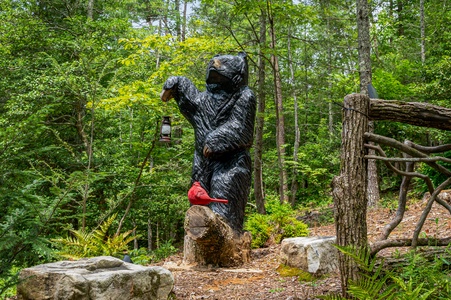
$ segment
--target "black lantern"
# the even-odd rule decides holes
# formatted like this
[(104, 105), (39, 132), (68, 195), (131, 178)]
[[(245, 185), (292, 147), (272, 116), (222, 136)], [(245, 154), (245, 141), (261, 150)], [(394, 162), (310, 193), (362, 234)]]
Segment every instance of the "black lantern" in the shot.
[(160, 135), (160, 142), (171, 142), (171, 123), (170, 116), (163, 116), (162, 125), (161, 124)]

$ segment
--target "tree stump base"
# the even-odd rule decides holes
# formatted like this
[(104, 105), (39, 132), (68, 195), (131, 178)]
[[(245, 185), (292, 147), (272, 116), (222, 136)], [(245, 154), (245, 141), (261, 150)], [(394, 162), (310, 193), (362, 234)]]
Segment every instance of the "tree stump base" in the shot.
[(186, 213), (184, 226), (186, 233), (184, 241), (184, 256), (183, 263), (187, 265), (194, 265), (200, 267), (233, 267), (240, 266), (250, 261), (251, 245), (251, 235), (249, 232), (239, 233), (234, 230), (218, 215), (213, 212), (209, 207), (205, 206), (194, 205), (188, 209)]

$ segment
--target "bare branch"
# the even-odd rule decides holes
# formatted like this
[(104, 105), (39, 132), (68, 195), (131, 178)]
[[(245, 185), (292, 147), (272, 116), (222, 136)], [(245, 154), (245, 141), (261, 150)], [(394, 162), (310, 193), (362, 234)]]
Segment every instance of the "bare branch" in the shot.
[[(390, 223), (386, 225), (382, 231), (381, 235), (379, 240), (386, 240), (390, 234), (398, 225), (402, 220), (405, 212), (405, 208), (407, 200), (407, 193), (410, 182), (412, 177), (418, 177), (424, 179), (429, 189), (434, 190), (432, 182), (429, 177), (420, 173), (413, 172), (414, 165), (411, 161), (406, 163), (406, 172), (402, 171), (396, 168), (387, 161), (384, 161), (384, 164), (390, 169), (403, 177), (402, 183), (400, 187), (400, 191), (398, 201), (398, 206), (395, 217), (391, 221)], [(365, 144), (365, 147), (370, 148), (378, 152), (382, 157), (386, 157), (385, 153), (379, 145)], [(407, 154), (403, 154), (407, 156)]]
[[(397, 149), (410, 155), (414, 157), (426, 158), (429, 157), (425, 154), (405, 144), (399, 142), (394, 139), (367, 132), (364, 134), (364, 138), (370, 141), (377, 143), (386, 145)], [(439, 172), (447, 176), (451, 176), (451, 171), (444, 167), (433, 162), (425, 162), (430, 166)]]
[(433, 202), (435, 201), (439, 193), (446, 187), (451, 183), (451, 177), (450, 177), (446, 180), (435, 189), (430, 198), (425, 209), (424, 209), (419, 221), (417, 224), (416, 229), (415, 229), (412, 241), (412, 247), (416, 247), (418, 242), (418, 238), (421, 230), (428, 215), (432, 207)]
[(451, 150), (451, 144), (441, 145), (432, 147), (428, 147), (420, 145), (410, 142), (410, 146), (415, 149), (427, 154), (434, 153), (439, 153), (449, 151)]
[(368, 159), (373, 159), (385, 161), (402, 162), (432, 162), (441, 161), (451, 163), (451, 159), (450, 159), (443, 157), (438, 156), (434, 157), (422, 158), (400, 158), (396, 157), (392, 158), (378, 156), (372, 155), (366, 155), (365, 158)]
[[(386, 240), (374, 242), (370, 246), (371, 251), (370, 252), (373, 256), (383, 249), (393, 247), (405, 247), (412, 246), (412, 239), (393, 239), (389, 240)], [(416, 246), (448, 246), (451, 242), (451, 236), (446, 238), (438, 239), (429, 238), (425, 238), (417, 239)]]

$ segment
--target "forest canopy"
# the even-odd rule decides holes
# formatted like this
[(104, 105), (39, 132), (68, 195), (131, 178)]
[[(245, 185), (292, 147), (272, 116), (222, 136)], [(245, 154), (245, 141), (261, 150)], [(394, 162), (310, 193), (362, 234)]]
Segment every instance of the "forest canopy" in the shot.
[[(175, 0), (44, 0), (40, 1), (0, 0), (0, 283), (13, 282), (18, 269), (60, 258), (65, 249), (58, 242), (97, 231), (118, 238), (112, 247), (120, 253), (125, 250), (140, 249), (169, 251), (182, 242), (184, 213), (189, 206), (186, 196), (189, 185), (194, 140), (192, 128), (179, 112), (174, 102), (162, 103), (159, 97), (164, 81), (170, 76), (181, 75), (189, 78), (204, 91), (206, 65), (213, 55), (246, 52), (249, 58), (249, 84), (258, 97), (258, 111), (253, 152), (255, 177), (247, 211), (265, 213), (265, 203), (277, 199), (293, 206), (316, 207), (332, 203), (330, 183), (340, 166), (341, 104), (345, 95), (359, 92), (358, 40), (354, 1), (320, 0), (281, 1), (259, 0), (244, 1), (212, 0), (187, 1)], [(381, 99), (424, 102), (450, 107), (451, 83), (451, 3), (440, 1), (370, 0), (370, 23), (372, 83)], [(449, 141), (449, 133), (397, 123), (376, 122), (375, 132), (400, 140), (409, 139), (418, 144), (437, 145)], [(401, 179), (380, 164), (378, 168), (379, 189), (382, 193), (398, 189)], [(158, 142), (162, 117), (167, 115), (172, 118), (172, 143)], [(423, 192), (427, 189), (418, 183), (414, 191)]]

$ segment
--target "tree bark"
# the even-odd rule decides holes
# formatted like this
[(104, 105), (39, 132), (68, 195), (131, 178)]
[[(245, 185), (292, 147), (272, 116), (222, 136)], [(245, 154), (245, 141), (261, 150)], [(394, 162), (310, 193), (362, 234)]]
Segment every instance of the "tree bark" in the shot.
[[(372, 82), (372, 80), (370, 50), (370, 34), (369, 9), (368, 0), (357, 0), (357, 12), (358, 42), (359, 64), (360, 88), (360, 92), (365, 95), (369, 96), (368, 87)], [(377, 174), (377, 166), (375, 160), (368, 160), (368, 183), (367, 200), (369, 206), (375, 206), (379, 199), (379, 188)], [(370, 121), (369, 126), (369, 131), (373, 132), (374, 128), (374, 124)], [(372, 153), (372, 149), (369, 154), (374, 154), (374, 152)]]
[[(300, 139), (299, 116), (298, 117), (299, 110), (298, 102), (296, 92), (293, 90), (292, 94), (294, 103), (294, 117), (295, 135), (295, 139), (293, 147), (293, 160), (294, 164), (293, 169), (293, 176), (291, 185), (290, 202), (291, 206), (294, 207), (296, 203), (296, 196), (299, 186), (298, 177), (297, 179), (298, 173), (298, 168), (297, 164), (299, 159), (298, 157), (298, 153), (300, 145)], [(292, 60), (291, 47), (291, 32), (289, 32), (288, 39), (288, 60), (290, 72), (290, 84), (294, 85), (295, 76), (294, 75), (294, 69)]]
[(404, 16), (403, 9), (403, 1), (405, 0), (397, 0), (397, 14), (398, 32), (398, 36), (400, 37), (404, 35), (404, 19), (403, 14)]
[(184, 227), (186, 232), (184, 247), (184, 264), (200, 266), (206, 267), (210, 265), (222, 267), (234, 267), (239, 266), (250, 261), (251, 245), (251, 236), (249, 232), (239, 233), (234, 230), (207, 206), (194, 205), (186, 212), (185, 223)]
[(183, 3), (183, 11), (182, 20), (181, 37), (181, 41), (185, 41), (186, 37), (187, 18), (187, 12), (188, 6), (187, 8), (188, 2), (189, 1), (185, 0)]
[(262, 8), (260, 18), (260, 36), (259, 47), (258, 70), (258, 78), (257, 109), (255, 133), (254, 158), (254, 192), (258, 214), (266, 214), (264, 198), (263, 177), (262, 167), (263, 168), (262, 160), (263, 148), (263, 141), (264, 119), (266, 95), (265, 90), (265, 60), (263, 50), (266, 46), (266, 12)]
[(368, 96), (368, 86), (372, 81), (371, 67), (370, 50), (369, 18), (369, 11), (368, 0), (357, 0), (357, 12), (358, 42), (359, 64), (360, 89), (360, 93)]
[(435, 128), (445, 130), (451, 130), (451, 109), (426, 103), (409, 102), (405, 102), (394, 100), (389, 100), (371, 99), (371, 103), (369, 115), (372, 120), (386, 120), (400, 122), (418, 126)]
[(276, 140), (278, 155), (279, 177), (279, 189), (280, 201), (281, 203), (288, 202), (288, 194), (287, 173), (285, 169), (285, 130), (283, 110), (282, 88), (279, 64), (277, 55), (275, 54), (276, 44), (276, 39), (274, 19), (271, 10), (271, 1), (267, 0), (268, 16), (271, 40), (270, 47), (272, 49), (271, 62), (273, 71), (275, 95), (274, 93), (276, 112), (276, 118), (277, 122), (276, 129)]
[(153, 250), (153, 246), (152, 239), (153, 238), (152, 233), (152, 226), (150, 217), (148, 218), (147, 229), (147, 237), (148, 241), (147, 244), (147, 248), (149, 252)]
[(87, 18), (91, 20), (93, 20), (93, 16), (94, 4), (94, 0), (88, 0), (87, 11)]
[[(364, 135), (368, 128), (368, 119), (369, 97), (359, 94), (353, 94), (345, 97), (344, 102), (341, 159), (341, 164), (340, 175), (334, 178), (333, 183), (333, 195), (335, 211), (335, 220), (337, 236), (337, 244), (341, 246), (347, 246), (351, 245), (359, 249), (367, 246), (367, 234), (366, 215), (367, 199), (366, 195), (367, 191), (367, 163), (365, 158)], [(340, 253), (339, 256), (339, 266), (342, 286), (342, 290), (345, 296), (349, 280), (356, 280), (358, 277), (358, 267), (350, 258)]]
[(425, 28), (424, 9), (424, 0), (420, 0), (420, 26), (421, 44), (421, 61), (423, 65), (425, 62), (426, 57), (425, 54)]

